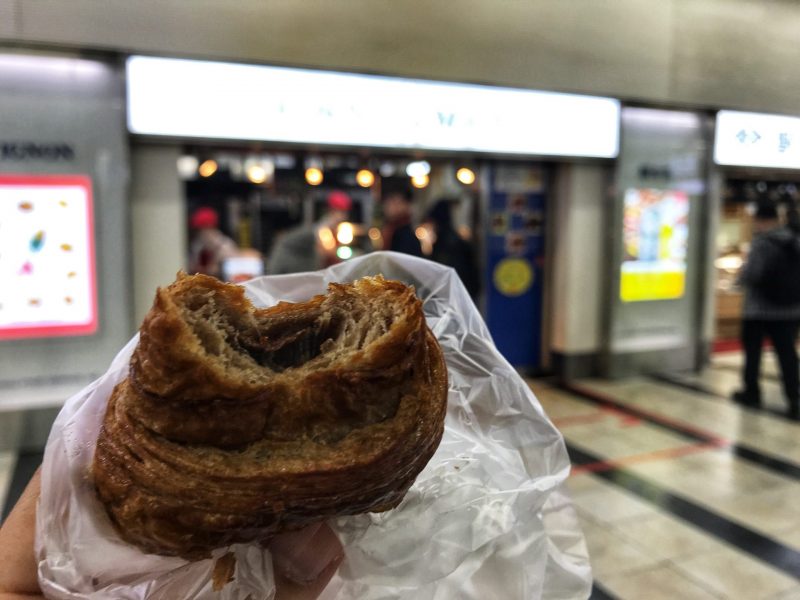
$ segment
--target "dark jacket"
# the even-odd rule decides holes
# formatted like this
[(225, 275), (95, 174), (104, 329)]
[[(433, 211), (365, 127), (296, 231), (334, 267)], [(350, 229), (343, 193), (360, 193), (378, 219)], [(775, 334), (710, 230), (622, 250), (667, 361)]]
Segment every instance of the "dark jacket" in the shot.
[(415, 234), (411, 224), (405, 224), (399, 226), (392, 231), (391, 236), (391, 240), (389, 250), (408, 254), (419, 257), (422, 257), (421, 245)]
[(794, 246), (800, 255), (800, 238), (797, 233), (786, 227), (781, 227), (757, 235), (752, 242), (750, 252), (739, 276), (739, 282), (745, 289), (745, 294), (743, 310), (743, 318), (758, 320), (791, 320), (800, 319), (800, 303), (788, 305), (777, 305), (766, 298), (757, 285), (763, 278), (774, 261), (779, 259), (777, 253), (783, 251), (783, 247)]
[(431, 259), (442, 264), (453, 267), (469, 293), (475, 299), (480, 291), (480, 278), (472, 246), (451, 228), (437, 230), (437, 237), (433, 247)]

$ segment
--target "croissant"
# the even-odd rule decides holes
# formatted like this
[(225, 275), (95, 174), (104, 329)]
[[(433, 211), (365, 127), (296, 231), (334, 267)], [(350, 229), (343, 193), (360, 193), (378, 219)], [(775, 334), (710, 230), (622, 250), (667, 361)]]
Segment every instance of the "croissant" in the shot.
[(409, 286), (379, 277), (366, 277), (351, 284), (329, 284), (328, 293), (297, 304), (283, 302), (267, 309), (256, 309), (244, 295), (244, 289), (203, 275), (180, 275), (175, 283), (157, 291), (154, 305), (143, 321), (127, 378), (112, 392), (97, 442), (92, 471), (97, 494), (121, 537), (146, 552), (192, 558), (208, 556), (215, 547), (269, 539), (273, 534), (337, 516), (395, 508), (434, 453), (442, 437), (447, 394), (447, 374), (441, 349), (425, 322), (421, 304)]

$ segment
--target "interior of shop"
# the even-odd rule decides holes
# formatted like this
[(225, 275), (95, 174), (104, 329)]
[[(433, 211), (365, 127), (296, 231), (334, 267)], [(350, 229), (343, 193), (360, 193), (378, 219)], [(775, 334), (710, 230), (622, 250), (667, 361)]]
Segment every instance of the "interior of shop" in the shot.
[(771, 177), (769, 173), (733, 174), (726, 176), (721, 195), (721, 214), (715, 242), (716, 252), (714, 263), (716, 274), (714, 334), (713, 351), (718, 352), (741, 350), (740, 327), (742, 317), (743, 289), (739, 282), (740, 271), (747, 257), (753, 237), (753, 217), (757, 207), (763, 204), (775, 206), (781, 219), (785, 221), (787, 207), (796, 206), (799, 198), (798, 182), (780, 173)]

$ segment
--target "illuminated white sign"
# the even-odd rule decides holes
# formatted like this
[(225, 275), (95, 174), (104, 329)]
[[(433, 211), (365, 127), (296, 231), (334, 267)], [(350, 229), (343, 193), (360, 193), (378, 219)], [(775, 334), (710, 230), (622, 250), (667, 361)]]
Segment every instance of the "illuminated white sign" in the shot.
[(135, 56), (127, 60), (128, 123), (131, 133), (180, 137), (254, 140), (356, 146), (613, 158), (617, 155), (620, 105), (616, 99), (504, 88), (275, 67)]
[(0, 282), (0, 340), (21, 338), (92, 334), (97, 330), (97, 314), (91, 184), (88, 177), (72, 175), (60, 176), (26, 176), (0, 175)]
[(765, 114), (722, 110), (717, 113), (714, 152), (714, 159), (717, 164), (760, 167), (800, 169), (800, 118)]

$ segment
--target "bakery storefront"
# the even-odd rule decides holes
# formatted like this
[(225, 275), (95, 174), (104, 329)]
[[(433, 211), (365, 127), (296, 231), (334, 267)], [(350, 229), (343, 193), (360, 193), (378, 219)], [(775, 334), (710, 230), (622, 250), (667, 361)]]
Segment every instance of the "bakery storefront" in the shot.
[(740, 349), (740, 327), (742, 314), (743, 290), (738, 284), (739, 272), (746, 259), (753, 236), (753, 217), (758, 206), (773, 206), (782, 218), (789, 206), (796, 206), (800, 197), (800, 119), (795, 117), (723, 110), (717, 113), (714, 152), (714, 161), (719, 167), (720, 206), (719, 223), (715, 243), (714, 269), (716, 274), (716, 286), (713, 299), (714, 329), (714, 350), (721, 352)]
[[(331, 191), (344, 190), (352, 199), (353, 242), (332, 240), (338, 261), (374, 249), (380, 249), (381, 199), (389, 188), (404, 186), (413, 192), (414, 226), (423, 224), (425, 214), (442, 196), (458, 200), (453, 215), (455, 230), (475, 248), (481, 281), (477, 300), (499, 348), (513, 364), (535, 370), (545, 361), (548, 265), (548, 235), (559, 169), (571, 163), (593, 161), (609, 169), (618, 151), (620, 105), (616, 99), (476, 85), (280, 67), (134, 56), (127, 60), (128, 124), (135, 156), (139, 147), (171, 147), (179, 169), (170, 168), (182, 194), (183, 231), (188, 246), (190, 216), (200, 206), (212, 206), (219, 215), (220, 228), (241, 246), (250, 248), (267, 266), (275, 241), (290, 228), (317, 220)], [(416, 227), (424, 253), (430, 244), (425, 227)], [(147, 172), (137, 172), (137, 179), (148, 178)]]

